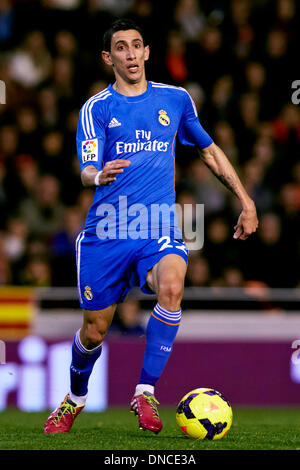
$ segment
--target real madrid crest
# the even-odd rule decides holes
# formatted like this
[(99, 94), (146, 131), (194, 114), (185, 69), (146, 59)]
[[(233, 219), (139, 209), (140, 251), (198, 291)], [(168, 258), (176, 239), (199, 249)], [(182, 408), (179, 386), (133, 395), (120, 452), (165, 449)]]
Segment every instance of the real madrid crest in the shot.
[(93, 299), (93, 295), (91, 291), (91, 288), (88, 286), (85, 287), (84, 295), (86, 299), (90, 301), (91, 300)]
[(168, 126), (170, 124), (170, 120), (169, 116), (168, 116), (166, 111), (160, 109), (158, 119), (161, 125), (162, 124), (164, 126)]

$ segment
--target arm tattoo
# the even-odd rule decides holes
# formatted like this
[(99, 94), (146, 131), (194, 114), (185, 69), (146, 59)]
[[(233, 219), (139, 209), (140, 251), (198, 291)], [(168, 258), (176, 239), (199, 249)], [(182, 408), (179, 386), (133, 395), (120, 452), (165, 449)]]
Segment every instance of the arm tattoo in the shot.
[(236, 196), (239, 197), (240, 193), (240, 182), (239, 178), (234, 169), (223, 152), (216, 145), (216, 148), (206, 154), (203, 159), (204, 163), (222, 184)]
[(224, 186), (228, 189), (235, 195), (237, 195), (236, 189), (237, 191), (237, 185), (233, 178), (229, 175), (222, 174), (218, 175), (216, 173), (216, 176)]
[(231, 175), (227, 175), (224, 173), (218, 174), (214, 169), (210, 168), (210, 169), (213, 173), (225, 187), (231, 191), (234, 195), (238, 196), (237, 191), (237, 186), (238, 186), (235, 180)]

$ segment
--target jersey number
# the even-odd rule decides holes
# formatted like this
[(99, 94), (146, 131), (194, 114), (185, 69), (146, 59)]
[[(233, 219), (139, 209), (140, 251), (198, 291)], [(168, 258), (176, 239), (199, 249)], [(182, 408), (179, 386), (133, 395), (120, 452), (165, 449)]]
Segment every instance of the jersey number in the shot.
[(159, 244), (163, 242), (164, 242), (161, 247), (160, 246), (159, 252), (167, 248), (174, 248), (174, 247), (185, 252), (185, 254), (187, 254), (187, 250), (185, 246), (183, 245), (175, 245), (175, 246), (170, 243), (171, 240), (169, 236), (162, 236), (158, 241)]

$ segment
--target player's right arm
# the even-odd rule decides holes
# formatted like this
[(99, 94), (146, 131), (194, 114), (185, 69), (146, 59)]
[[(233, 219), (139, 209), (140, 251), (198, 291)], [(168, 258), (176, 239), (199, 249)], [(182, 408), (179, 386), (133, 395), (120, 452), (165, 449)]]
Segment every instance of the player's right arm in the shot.
[[(92, 96), (84, 105), (80, 111), (76, 137), (77, 151), (81, 173), (81, 179), (84, 187), (98, 186), (102, 185), (107, 186), (116, 181), (117, 175), (123, 172), (123, 168), (129, 166), (131, 162), (127, 160), (116, 159), (103, 164), (103, 155), (106, 138), (106, 120), (105, 107), (101, 106), (103, 100)], [(106, 92), (103, 92), (102, 97), (108, 96)]]
[(96, 185), (97, 186), (108, 186), (117, 179), (117, 175), (124, 172), (123, 168), (128, 167), (132, 163), (128, 160), (117, 159), (112, 161), (107, 162), (100, 172), (94, 165), (89, 165), (84, 168), (81, 173), (81, 178), (83, 186), (88, 187)]

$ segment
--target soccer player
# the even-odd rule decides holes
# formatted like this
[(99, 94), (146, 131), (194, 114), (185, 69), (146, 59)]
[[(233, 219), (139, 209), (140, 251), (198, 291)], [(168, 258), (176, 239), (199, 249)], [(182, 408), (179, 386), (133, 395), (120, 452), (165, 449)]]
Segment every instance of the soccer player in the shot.
[[(117, 304), (123, 301), (131, 286), (139, 286), (143, 292), (156, 294), (157, 300), (149, 319), (146, 334), (146, 344), (142, 369), (129, 407), (138, 417), (139, 427), (158, 433), (162, 428), (154, 392), (155, 386), (169, 358), (181, 318), (181, 302), (183, 294), (188, 252), (177, 224), (176, 214), (171, 210), (175, 203), (174, 180), (174, 149), (176, 137), (184, 144), (196, 146), (203, 161), (211, 170), (240, 200), (242, 210), (234, 230), (234, 238), (244, 240), (257, 229), (258, 222), (254, 203), (246, 192), (234, 169), (222, 151), (201, 126), (194, 103), (188, 93), (183, 88), (147, 81), (145, 73), (145, 63), (149, 57), (149, 47), (140, 28), (131, 21), (122, 19), (115, 21), (105, 34), (102, 55), (105, 64), (114, 68), (115, 82), (86, 102), (80, 112), (77, 136), (77, 148), (83, 185), (95, 187), (95, 196), (87, 217), (84, 230), (78, 236), (76, 244), (79, 301), (83, 311), (83, 324), (74, 337), (70, 370), (70, 389), (62, 403), (51, 414), (45, 424), (44, 433), (61, 433), (68, 432), (77, 416), (84, 407), (87, 398), (89, 378), (96, 360), (101, 356), (102, 343), (112, 321)], [(170, 208), (169, 217), (161, 217), (160, 207)]]

